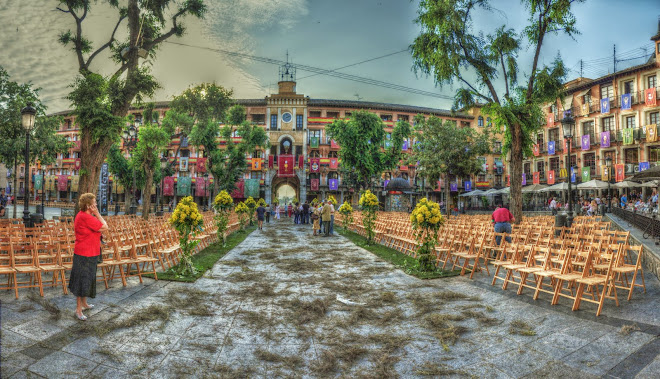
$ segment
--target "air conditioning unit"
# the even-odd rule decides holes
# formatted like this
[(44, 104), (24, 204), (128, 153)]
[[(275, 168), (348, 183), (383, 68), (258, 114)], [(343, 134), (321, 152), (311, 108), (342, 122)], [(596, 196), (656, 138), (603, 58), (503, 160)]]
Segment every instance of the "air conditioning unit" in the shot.
[(633, 165), (633, 170), (635, 173), (639, 172), (639, 165)]

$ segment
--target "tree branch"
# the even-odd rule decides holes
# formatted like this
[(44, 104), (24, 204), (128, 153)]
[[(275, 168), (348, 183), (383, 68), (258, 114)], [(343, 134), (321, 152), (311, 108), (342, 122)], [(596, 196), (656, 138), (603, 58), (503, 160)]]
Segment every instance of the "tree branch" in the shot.
[(88, 59), (85, 65), (88, 67), (90, 66), (93, 59), (101, 52), (105, 49), (111, 46), (115, 39), (114, 37), (118, 28), (121, 23), (126, 17), (127, 16), (120, 16), (119, 20), (115, 26), (108, 42), (103, 45), (96, 50)]
[(64, 13), (71, 13), (73, 12), (69, 11), (63, 9), (59, 7), (56, 7), (56, 10), (58, 10)]
[(78, 60), (79, 66), (79, 72), (87, 69), (84, 64), (84, 59), (82, 49), (82, 18), (79, 18), (70, 5), (67, 5), (68, 11), (73, 17), (76, 23), (76, 37), (74, 42), (76, 55)]
[(155, 47), (159, 44), (175, 34), (179, 27), (178, 28), (177, 22), (177, 18), (185, 13), (187, 9), (180, 9), (172, 18), (173, 25), (171, 29), (166, 33), (153, 40), (152, 42), (142, 47), (149, 51)]
[(498, 50), (500, 55), (500, 59), (502, 67), (505, 85), (506, 90), (505, 94), (505, 98), (509, 100), (510, 94), (509, 89), (508, 78), (506, 69), (503, 57), (501, 50)]
[(530, 74), (526, 96), (526, 102), (528, 103), (531, 101), (532, 97), (533, 84), (534, 82), (541, 48), (547, 26), (545, 18), (549, 10), (549, 6), (546, 1), (545, 5), (547, 5), (543, 11), (539, 10), (539, 39), (538, 39), (533, 62), (532, 69)]
[(458, 79), (462, 81), (464, 83), (472, 90), (474, 94), (483, 99), (490, 102), (492, 99), (482, 94), (470, 83), (460, 75), (457, 75)]

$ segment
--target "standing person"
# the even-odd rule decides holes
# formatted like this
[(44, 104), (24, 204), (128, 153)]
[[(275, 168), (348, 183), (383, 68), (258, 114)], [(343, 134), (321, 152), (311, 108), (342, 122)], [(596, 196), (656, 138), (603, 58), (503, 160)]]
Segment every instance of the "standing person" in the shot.
[(300, 224), (301, 215), (299, 203), (297, 201), (294, 206), (294, 211), (293, 209), (294, 215), (294, 224)]
[(552, 215), (556, 215), (558, 210), (558, 206), (557, 202), (554, 197), (552, 197), (550, 202), (550, 206), (549, 206), (552, 213)]
[(269, 223), (270, 218), (271, 208), (269, 204), (266, 204), (266, 208), (265, 219), (266, 223)]
[(280, 215), (281, 209), (279, 204), (277, 204), (275, 210), (275, 215), (277, 220), (279, 221), (280, 219)]
[(292, 205), (293, 204), (289, 203), (287, 209), (287, 213), (289, 218), (291, 218), (292, 210)]
[(73, 263), (68, 286), (70, 290), (77, 298), (76, 315), (78, 319), (83, 321), (88, 318), (82, 313), (85, 310), (93, 308), (93, 305), (87, 303), (87, 297), (95, 298), (96, 292), (96, 277), (97, 265), (100, 253), (101, 245), (101, 233), (108, 230), (108, 226), (106, 222), (100, 214), (97, 208), (95, 195), (91, 193), (86, 193), (80, 196), (79, 203), (80, 212), (76, 216), (74, 222), (75, 238)]
[(266, 208), (265, 207), (260, 205), (256, 210), (258, 223), (258, 228), (259, 230), (263, 230), (263, 225), (264, 217), (266, 212)]
[(312, 213), (311, 218), (313, 222), (313, 235), (315, 236), (320, 234), (319, 227), (320, 210), (316, 207), (312, 207), (313, 212)]
[[(498, 202), (496, 210), (493, 212), (492, 219), (494, 226), (494, 231), (497, 233), (503, 233), (510, 234), (512, 230), (511, 226), (511, 222), (515, 221), (514, 217), (507, 208), (504, 208), (502, 204)], [(496, 236), (496, 242), (499, 247), (501, 241), (501, 236)], [(511, 238), (507, 236), (506, 238), (506, 242), (511, 243)]]
[(4, 217), (8, 200), (7, 196), (5, 194), (5, 189), (1, 189), (0, 192), (0, 217)]
[(322, 236), (326, 237), (330, 236), (330, 226), (332, 211), (331, 203), (328, 199), (323, 207), (321, 211), (321, 218), (323, 223), (324, 231), (324, 235)]
[(309, 216), (310, 218), (309, 211), (310, 207), (307, 201), (305, 201), (302, 206), (303, 208), (303, 224), (308, 224), (309, 222)]
[(335, 210), (334, 206), (330, 201), (329, 203), (331, 207), (331, 214), (330, 229), (329, 233), (330, 235), (334, 235), (334, 216)]

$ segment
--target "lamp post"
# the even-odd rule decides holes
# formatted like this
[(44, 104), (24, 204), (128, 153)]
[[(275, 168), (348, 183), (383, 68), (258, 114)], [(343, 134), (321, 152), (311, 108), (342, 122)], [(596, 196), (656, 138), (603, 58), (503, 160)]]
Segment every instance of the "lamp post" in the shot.
[(570, 160), (571, 148), (571, 144), (573, 136), (573, 129), (575, 125), (575, 122), (572, 116), (569, 114), (565, 115), (561, 122), (562, 124), (563, 133), (564, 137), (567, 141), (567, 153), (566, 164), (568, 180), (568, 204), (569, 208), (567, 214), (567, 226), (572, 227), (573, 217), (572, 190), (571, 181), (571, 164)]
[(45, 221), (45, 199), (44, 201), (45, 195), (45, 189), (46, 185), (45, 178), (45, 168), (46, 167), (42, 168), (42, 199), (41, 206), (42, 216)]
[[(135, 126), (132, 125), (123, 131), (122, 135), (124, 146), (128, 151), (132, 159), (132, 151), (137, 144), (137, 130)], [(137, 205), (135, 203), (135, 197), (136, 183), (135, 170), (133, 170), (133, 178), (131, 198), (131, 204), (129, 210), (129, 214), (136, 214)]]
[(161, 182), (161, 188), (160, 209), (160, 215), (162, 215), (164, 210), (163, 208), (164, 188), (164, 172), (168, 165), (168, 160), (166, 156), (164, 156), (160, 159), (161, 177), (162, 175)]
[(608, 195), (607, 197), (608, 201), (608, 205), (607, 212), (611, 214), (611, 173), (612, 159), (609, 155), (605, 158), (607, 170), (608, 186)]
[(205, 201), (204, 197), (206, 197), (207, 189), (208, 172), (205, 172), (203, 176), (204, 184), (204, 190), (202, 200), (204, 204), (203, 207), (203, 211), (205, 212), (208, 210), (207, 205), (207, 201)]
[(25, 226), (31, 226), (30, 222), (29, 203), (29, 143), (30, 133), (34, 126), (36, 113), (36, 109), (32, 105), (32, 103), (28, 103), (21, 111), (22, 126), (26, 131), (25, 154), (25, 181), (26, 185), (25, 186), (23, 220)]

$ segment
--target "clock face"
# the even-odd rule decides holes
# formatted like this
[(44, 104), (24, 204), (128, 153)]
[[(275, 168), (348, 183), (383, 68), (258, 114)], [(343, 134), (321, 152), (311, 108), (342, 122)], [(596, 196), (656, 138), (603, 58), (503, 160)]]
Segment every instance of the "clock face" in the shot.
[(288, 112), (284, 112), (282, 116), (282, 121), (287, 123), (292, 121), (292, 114)]

